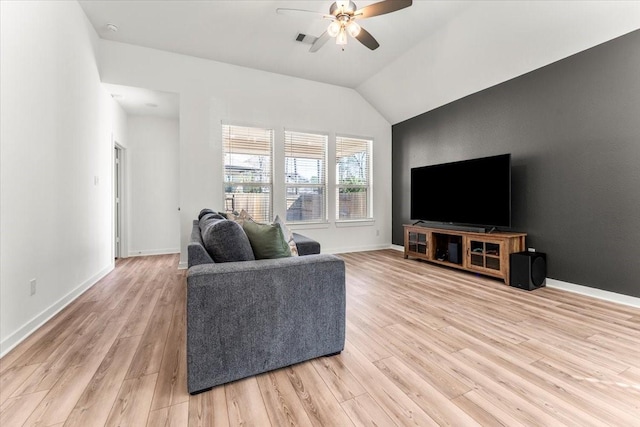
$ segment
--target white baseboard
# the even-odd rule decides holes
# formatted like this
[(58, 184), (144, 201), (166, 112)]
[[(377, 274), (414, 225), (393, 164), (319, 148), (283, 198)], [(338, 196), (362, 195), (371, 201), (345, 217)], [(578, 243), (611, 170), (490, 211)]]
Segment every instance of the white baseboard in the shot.
[[(582, 285), (577, 285), (574, 283), (564, 282), (560, 280), (547, 278), (547, 286), (551, 288), (560, 289), (565, 291), (588, 296), (606, 301), (609, 301), (633, 307), (640, 308), (640, 298), (604, 290)], [(376, 249), (392, 249), (400, 252), (404, 252), (404, 246), (396, 245), (392, 245)], [(350, 251), (342, 250), (339, 252), (359, 252), (357, 251)], [(368, 251), (372, 249), (364, 249)]]
[(162, 255), (180, 253), (180, 249), (176, 248), (171, 248), (167, 249), (162, 249), (142, 250), (138, 250), (140, 251), (134, 250), (130, 251), (128, 255), (130, 257), (143, 256)]
[[(604, 300), (634, 307), (640, 308), (640, 298), (617, 293), (586, 286), (571, 283), (549, 278), (547, 278), (546, 286), (580, 294)], [(399, 251), (404, 252), (404, 246), (391, 244), (390, 248)]]
[(593, 297), (604, 300), (634, 307), (640, 308), (640, 298), (603, 290), (591, 287), (571, 283), (549, 278), (546, 278), (546, 286)]
[[(112, 263), (84, 282), (27, 322), (16, 331), (0, 342), (0, 359), (25, 339), (96, 283), (114, 269), (114, 264)], [(640, 308), (640, 298), (594, 288), (553, 279), (547, 278), (547, 287), (555, 288), (625, 305)], [(391, 249), (404, 252), (404, 246), (384, 244), (386, 245), (372, 245), (323, 251), (323, 253), (339, 253), (356, 252), (385, 249)], [(180, 262), (178, 269), (187, 269), (187, 262)], [(143, 255), (157, 255), (157, 253)], [(178, 253), (174, 251), (165, 253)], [(134, 256), (143, 256), (139, 254)]]
[[(381, 244), (377, 245), (373, 245), (353, 247), (334, 249), (327, 249), (329, 250), (322, 249), (322, 253), (332, 254), (336, 254), (354, 252), (359, 252), (375, 250), (388, 249), (391, 247), (387, 244)], [(178, 266), (178, 269), (188, 269), (188, 261), (181, 261)], [(403, 252), (404, 248), (400, 246), (400, 250)]]
[(113, 262), (96, 274), (81, 284), (44, 310), (35, 316), (21, 327), (2, 341), (0, 344), (0, 358), (2, 357), (19, 344), (44, 324), (48, 321), (101, 279), (114, 269), (115, 264)]

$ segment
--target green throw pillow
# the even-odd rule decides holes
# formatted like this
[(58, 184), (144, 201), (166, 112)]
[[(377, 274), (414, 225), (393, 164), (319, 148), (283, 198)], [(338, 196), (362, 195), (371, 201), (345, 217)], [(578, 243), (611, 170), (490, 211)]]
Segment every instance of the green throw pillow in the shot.
[(291, 257), (291, 252), (288, 244), (284, 237), (281, 227), (277, 224), (262, 224), (249, 219), (244, 221), (242, 225), (245, 232), (248, 237), (256, 259), (267, 259), (287, 257)]

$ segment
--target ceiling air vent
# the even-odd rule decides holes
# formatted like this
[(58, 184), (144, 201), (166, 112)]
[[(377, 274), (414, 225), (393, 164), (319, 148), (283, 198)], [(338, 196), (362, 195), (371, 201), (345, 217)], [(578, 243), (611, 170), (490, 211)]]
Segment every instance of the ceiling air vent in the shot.
[(311, 45), (317, 40), (317, 37), (312, 36), (299, 33), (296, 38), (295, 40), (299, 42)]

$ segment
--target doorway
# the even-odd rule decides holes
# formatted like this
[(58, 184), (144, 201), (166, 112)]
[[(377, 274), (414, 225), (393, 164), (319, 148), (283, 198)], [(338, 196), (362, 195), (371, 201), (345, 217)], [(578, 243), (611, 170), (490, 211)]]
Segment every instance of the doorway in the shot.
[(114, 258), (117, 259), (122, 257), (122, 231), (123, 217), (122, 213), (123, 176), (123, 148), (116, 143), (114, 143), (114, 165), (113, 174), (114, 180), (113, 184), (114, 204)]

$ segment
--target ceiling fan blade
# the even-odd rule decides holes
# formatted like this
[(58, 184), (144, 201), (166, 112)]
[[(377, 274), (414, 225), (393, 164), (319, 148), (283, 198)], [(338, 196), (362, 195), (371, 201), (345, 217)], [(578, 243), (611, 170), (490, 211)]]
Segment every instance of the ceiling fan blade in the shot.
[(368, 18), (372, 17), (397, 11), (403, 9), (412, 5), (412, 0), (385, 0), (362, 8), (362, 9), (355, 11), (354, 15), (358, 18)]
[(309, 50), (309, 52), (313, 52), (312, 53), (317, 51), (331, 38), (327, 32), (326, 30), (321, 36), (317, 38), (315, 42), (312, 45)]
[(368, 48), (371, 50), (375, 50), (379, 47), (379, 43), (376, 40), (368, 31), (363, 28), (362, 27), (359, 33), (355, 38)]
[(319, 12), (301, 9), (285, 8), (277, 8), (275, 12), (282, 15), (299, 16), (303, 14), (307, 16), (310, 15), (315, 15), (318, 17), (325, 19), (332, 19), (335, 17)]

